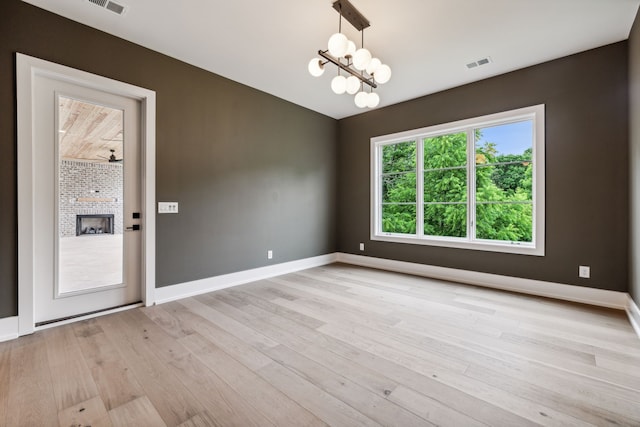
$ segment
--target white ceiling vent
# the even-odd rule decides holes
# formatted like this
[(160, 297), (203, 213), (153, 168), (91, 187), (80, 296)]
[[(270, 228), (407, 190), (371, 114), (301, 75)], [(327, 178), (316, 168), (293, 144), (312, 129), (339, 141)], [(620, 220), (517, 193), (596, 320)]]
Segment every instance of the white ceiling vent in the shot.
[(111, 0), (87, 0), (88, 2), (120, 15), (124, 14), (127, 8), (126, 6), (120, 3), (115, 2)]
[[(472, 69), (491, 63), (492, 61), (490, 57), (487, 57), (480, 59), (466, 64), (467, 69)], [(99, 1), (101, 0), (97, 0), (95, 1)]]

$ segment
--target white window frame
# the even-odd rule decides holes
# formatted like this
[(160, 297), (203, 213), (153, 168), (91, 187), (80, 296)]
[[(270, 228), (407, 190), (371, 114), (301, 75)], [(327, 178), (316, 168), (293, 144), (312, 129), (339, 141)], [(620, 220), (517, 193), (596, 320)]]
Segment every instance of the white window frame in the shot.
[[(371, 240), (436, 246), (541, 256), (545, 254), (545, 105), (541, 104), (533, 106), (487, 115), (479, 117), (371, 138)], [(533, 141), (532, 154), (533, 170), (532, 195), (533, 209), (532, 242), (518, 242), (474, 239), (475, 230), (473, 226), (475, 219), (475, 142), (473, 136), (473, 129), (482, 128), (515, 122), (532, 119)], [(467, 131), (467, 237), (462, 238), (454, 237), (428, 236), (423, 234), (423, 207), (424, 203), (423, 176), (424, 163), (422, 156), (424, 139), (441, 135)], [(382, 167), (382, 146), (410, 141), (415, 141), (417, 157), (416, 166), (416, 234), (410, 235), (398, 233), (382, 232), (382, 184), (380, 179)]]

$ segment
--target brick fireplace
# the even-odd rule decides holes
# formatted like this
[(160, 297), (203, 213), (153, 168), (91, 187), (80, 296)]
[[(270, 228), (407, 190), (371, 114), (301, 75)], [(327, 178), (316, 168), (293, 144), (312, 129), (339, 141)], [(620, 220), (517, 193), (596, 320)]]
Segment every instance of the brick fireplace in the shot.
[[(119, 234), (123, 234), (123, 172), (121, 163), (99, 163), (71, 160), (60, 160), (60, 176), (59, 227), (60, 237), (70, 237), (78, 235), (78, 217), (84, 217), (88, 221), (89, 232), (92, 225), (96, 232), (98, 228), (102, 228), (102, 233)], [(110, 216), (110, 220), (99, 219), (105, 216)]]
[(76, 215), (76, 236), (87, 235), (114, 234), (114, 214), (85, 214), (85, 215)]

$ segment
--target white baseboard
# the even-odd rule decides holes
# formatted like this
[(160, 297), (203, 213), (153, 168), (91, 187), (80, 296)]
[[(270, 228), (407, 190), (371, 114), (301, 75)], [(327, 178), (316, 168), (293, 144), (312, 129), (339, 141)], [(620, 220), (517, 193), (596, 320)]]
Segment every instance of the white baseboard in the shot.
[(628, 293), (613, 291), (528, 279), (442, 267), (392, 260), (357, 255), (342, 253), (337, 253), (338, 262), (404, 273), (438, 279), (529, 294), (617, 309), (626, 310), (628, 306)]
[(633, 299), (629, 295), (627, 309), (627, 314), (629, 318), (631, 324), (640, 339), (640, 309)]
[(290, 273), (306, 269), (329, 264), (336, 262), (336, 253), (325, 255), (262, 267), (203, 279), (159, 288), (155, 288), (155, 303), (160, 304), (184, 298), (214, 291)]
[[(627, 293), (549, 282), (485, 273), (356, 255), (343, 253), (335, 253), (232, 273), (155, 289), (155, 303), (159, 304), (201, 294), (311, 268), (338, 262), (444, 280), (535, 295), (617, 309), (625, 310), (636, 333), (640, 336), (640, 309)], [(0, 319), (0, 342), (18, 338), (18, 316)]]
[(0, 319), (0, 342), (11, 340), (19, 337), (18, 330), (18, 316), (13, 317), (9, 317)]

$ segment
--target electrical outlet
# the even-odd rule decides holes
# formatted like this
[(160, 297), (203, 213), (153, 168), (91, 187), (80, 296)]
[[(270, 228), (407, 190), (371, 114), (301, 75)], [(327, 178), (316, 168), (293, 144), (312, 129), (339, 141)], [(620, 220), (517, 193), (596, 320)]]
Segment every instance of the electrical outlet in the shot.
[(359, 246), (360, 251), (364, 251), (365, 250), (365, 246), (364, 243), (360, 243)]
[(579, 266), (579, 277), (582, 278), (590, 278), (590, 266)]
[(267, 254), (267, 258), (270, 259), (274, 258), (273, 257), (273, 252), (272, 250), (268, 250)]

